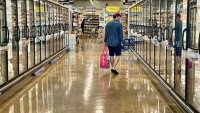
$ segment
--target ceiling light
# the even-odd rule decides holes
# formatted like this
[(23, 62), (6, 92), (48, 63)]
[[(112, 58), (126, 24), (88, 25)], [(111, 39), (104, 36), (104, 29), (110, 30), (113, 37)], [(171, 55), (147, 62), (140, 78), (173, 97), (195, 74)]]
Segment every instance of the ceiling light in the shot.
[(94, 4), (92, 0), (91, 0), (90, 1), (93, 6)]

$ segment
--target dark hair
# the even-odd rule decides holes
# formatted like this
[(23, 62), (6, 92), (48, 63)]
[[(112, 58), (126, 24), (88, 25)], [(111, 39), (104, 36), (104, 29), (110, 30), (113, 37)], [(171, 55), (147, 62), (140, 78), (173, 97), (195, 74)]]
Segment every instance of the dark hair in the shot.
[(181, 18), (181, 14), (179, 12), (178, 14), (177, 12), (176, 17)]
[(114, 20), (116, 17), (114, 14), (113, 16)]

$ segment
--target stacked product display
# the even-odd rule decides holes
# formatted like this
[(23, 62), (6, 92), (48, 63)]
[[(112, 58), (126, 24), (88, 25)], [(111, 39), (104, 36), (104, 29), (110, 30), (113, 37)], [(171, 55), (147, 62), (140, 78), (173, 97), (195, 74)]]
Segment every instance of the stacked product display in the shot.
[(99, 20), (99, 15), (84, 15), (85, 21), (84, 28), (84, 30), (85, 28), (84, 33), (89, 35), (92, 36), (90, 35), (94, 36), (97, 36), (98, 34)]
[[(43, 65), (44, 62), (51, 59), (61, 52), (68, 48), (68, 30), (69, 26), (68, 8), (57, 3), (52, 2), (47, 0), (2, 0), (0, 3), (0, 27), (1, 25), (0, 32), (0, 63), (0, 92), (1, 94), (1, 89), (9, 83), (14, 81), (15, 83), (25, 73), (37, 68)], [(3, 48), (8, 48), (4, 50)]]
[(80, 23), (79, 25), (80, 17), (80, 13), (75, 11), (73, 11), (72, 16), (72, 33), (75, 33), (78, 28), (80, 28)]
[(71, 49), (75, 49), (76, 45), (77, 40), (78, 42), (78, 37), (82, 34), (81, 29), (82, 16), (80, 12), (81, 11), (76, 10), (72, 10), (74, 11), (71, 11), (71, 23), (70, 21), (71, 29), (70, 28), (71, 33), (69, 35), (69, 48)]

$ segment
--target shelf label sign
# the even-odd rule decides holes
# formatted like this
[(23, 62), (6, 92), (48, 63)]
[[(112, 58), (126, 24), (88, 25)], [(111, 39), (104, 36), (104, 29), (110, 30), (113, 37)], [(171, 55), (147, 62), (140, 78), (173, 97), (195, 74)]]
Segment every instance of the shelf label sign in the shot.
[(118, 6), (107, 6), (106, 9), (107, 12), (119, 12), (120, 11), (120, 7)]

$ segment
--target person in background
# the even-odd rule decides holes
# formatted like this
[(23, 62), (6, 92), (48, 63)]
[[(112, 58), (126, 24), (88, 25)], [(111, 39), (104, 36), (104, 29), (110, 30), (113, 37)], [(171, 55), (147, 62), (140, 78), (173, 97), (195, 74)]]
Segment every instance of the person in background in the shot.
[(176, 16), (175, 31), (175, 50), (177, 65), (178, 72), (180, 75), (181, 71), (181, 62), (182, 48), (183, 43), (182, 40), (183, 40), (182, 37), (182, 24), (181, 15), (179, 12)]
[(84, 28), (85, 22), (85, 18), (84, 18), (81, 24), (82, 34), (84, 34)]
[[(115, 13), (113, 16), (113, 20), (112, 21), (107, 23), (105, 29), (105, 39), (104, 37), (105, 46), (107, 46), (109, 51), (111, 66), (112, 66), (111, 71), (113, 73), (117, 75), (119, 74), (116, 69), (118, 63), (121, 55), (121, 50), (122, 46), (121, 44), (123, 41), (123, 33), (122, 24), (120, 23), (121, 15), (119, 13)], [(115, 58), (113, 57), (116, 56)]]

